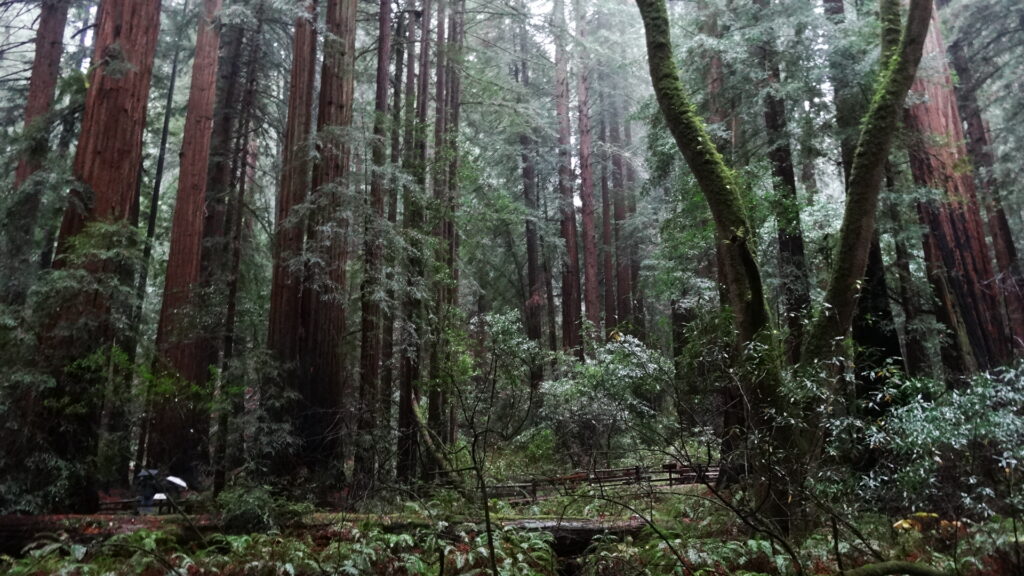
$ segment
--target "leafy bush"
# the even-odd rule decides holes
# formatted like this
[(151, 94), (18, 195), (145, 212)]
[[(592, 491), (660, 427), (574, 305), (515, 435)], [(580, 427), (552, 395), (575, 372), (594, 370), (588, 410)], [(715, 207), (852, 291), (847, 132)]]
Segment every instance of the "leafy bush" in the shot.
[(291, 502), (276, 496), (264, 485), (235, 485), (226, 489), (218, 496), (217, 501), (224, 526), (228, 531), (249, 533), (277, 529), (293, 524), (312, 512), (312, 504)]

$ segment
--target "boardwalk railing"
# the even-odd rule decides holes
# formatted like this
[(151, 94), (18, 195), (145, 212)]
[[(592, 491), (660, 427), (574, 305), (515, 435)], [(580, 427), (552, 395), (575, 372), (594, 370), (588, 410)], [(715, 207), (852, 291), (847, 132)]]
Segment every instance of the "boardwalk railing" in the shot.
[(711, 483), (715, 482), (719, 475), (719, 468), (715, 466), (683, 466), (677, 463), (668, 463), (655, 471), (639, 466), (595, 470), (591, 473), (581, 472), (563, 476), (538, 478), (525, 482), (488, 486), (488, 497), (497, 499), (506, 500), (512, 503), (529, 503), (550, 498), (560, 494), (570, 494), (582, 486), (605, 487), (636, 485), (681, 485)]

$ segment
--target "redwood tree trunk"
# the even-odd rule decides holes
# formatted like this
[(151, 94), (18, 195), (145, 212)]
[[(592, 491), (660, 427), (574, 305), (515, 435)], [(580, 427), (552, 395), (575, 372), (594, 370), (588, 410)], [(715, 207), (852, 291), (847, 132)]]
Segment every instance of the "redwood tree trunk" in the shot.
[(615, 283), (614, 252), (615, 248), (612, 223), (612, 207), (609, 177), (609, 158), (607, 152), (609, 146), (607, 124), (607, 114), (602, 109), (600, 125), (600, 140), (606, 153), (601, 155), (601, 188), (602, 220), (602, 273), (604, 288), (604, 317), (605, 333), (607, 337), (618, 326), (618, 309), (616, 297)]
[(315, 4), (308, 0), (299, 0), (306, 8), (306, 13), (295, 20), (295, 26), (289, 87), (288, 110), (284, 136), (281, 178), (276, 205), (274, 252), (267, 342), (270, 351), (299, 377), (300, 351), (307, 342), (302, 319), (302, 271), (293, 263), (303, 252), (305, 222), (292, 211), (305, 202), (310, 184), (310, 154), (316, 54), (315, 34), (311, 20), (315, 12)]
[[(190, 91), (182, 140), (179, 182), (171, 233), (170, 247), (156, 344), (163, 366), (192, 386), (205, 384), (207, 372), (193, 323), (192, 294), (200, 279), (205, 200), (216, 90), (219, 44), (219, 33), (213, 22), (221, 6), (221, 0), (205, 0), (199, 20)], [(162, 432), (151, 442), (153, 461), (175, 473), (188, 473), (194, 461), (204, 460), (201, 450), (204, 441), (208, 415), (205, 408), (186, 397), (164, 398), (155, 409), (156, 429)]]
[[(579, 133), (580, 198), (582, 215), (581, 220), (584, 250), (584, 303), (587, 320), (599, 334), (601, 328), (600, 299), (597, 275), (598, 264), (595, 221), (595, 208), (591, 159), (592, 139), (590, 124), (589, 77), (590, 72), (588, 58), (585, 49), (580, 55), (577, 89)], [(575, 0), (574, 9), (576, 16), (576, 27), (580, 43), (586, 42), (586, 15), (581, 1)]]
[[(766, 76), (763, 116), (766, 128), (776, 201), (775, 215), (778, 230), (777, 237), (779, 252), (779, 274), (782, 287), (782, 308), (788, 330), (785, 344), (786, 352), (790, 365), (799, 363), (803, 337), (804, 321), (809, 311), (810, 302), (809, 285), (800, 217), (800, 205), (797, 197), (796, 182), (792, 150), (787, 129), (787, 113), (784, 100), (775, 92), (782, 76), (775, 52), (773, 40), (767, 40), (756, 50), (760, 64)], [(768, 7), (768, 0), (755, 0), (755, 4), (764, 9)]]
[(562, 346), (564, 351), (572, 351), (582, 358), (581, 335), (582, 311), (580, 297), (580, 283), (576, 215), (573, 190), (573, 178), (571, 165), (568, 67), (567, 56), (563, 38), (566, 28), (563, 0), (553, 0), (553, 28), (555, 32), (555, 90), (559, 156), (558, 180), (561, 220), (561, 235), (565, 244), (565, 252), (562, 264)]
[(986, 241), (975, 185), (971, 174), (959, 168), (967, 157), (961, 120), (950, 74), (943, 58), (945, 52), (937, 11), (933, 9), (925, 50), (941, 62), (938, 75), (916, 79), (913, 90), (928, 97), (908, 108), (906, 123), (913, 135), (911, 142), (911, 170), (916, 183), (945, 191), (943, 200), (920, 206), (919, 215), (929, 234), (924, 245), (931, 281), (942, 308), (949, 316), (944, 319), (953, 333), (953, 340), (961, 357), (956, 370), (986, 369), (1006, 363), (1013, 348), (1001, 325), (997, 286)]
[(339, 440), (351, 425), (344, 414), (347, 371), (344, 341), (347, 328), (346, 302), (347, 298), (348, 222), (345, 216), (345, 192), (349, 187), (351, 153), (347, 135), (337, 133), (351, 127), (353, 115), (356, 10), (357, 0), (328, 0), (326, 4), (326, 35), (320, 86), (318, 128), (319, 161), (314, 170), (312, 187), (316, 203), (313, 219), (307, 229), (307, 250), (319, 255), (324, 265), (309, 272), (313, 284), (305, 286), (307, 334), (310, 340), (304, 350), (303, 371), (300, 394), (303, 414), (300, 418), (304, 461), (315, 469), (324, 469), (336, 460), (343, 445)]
[(16, 223), (5, 228), (6, 242), (0, 242), (0, 270), (6, 278), (0, 282), (0, 302), (13, 307), (24, 303), (31, 280), (31, 271), (35, 269), (33, 242), (41, 199), (40, 193), (34, 190), (21, 189), (30, 176), (41, 168), (48, 149), (50, 129), (47, 119), (54, 97), (60, 70), (60, 60), (63, 53), (63, 41), (70, 0), (56, 0), (42, 3), (35, 40), (35, 51), (24, 115), (24, 131), (30, 138), (28, 149), (18, 160), (13, 188), (17, 194), (5, 217), (5, 221)]
[(985, 208), (989, 233), (997, 267), (999, 294), (1002, 301), (1007, 322), (1006, 330), (1012, 339), (1012, 345), (1017, 354), (1024, 352), (1024, 276), (1010, 226), (1002, 204), (1000, 184), (993, 174), (994, 160), (988, 130), (981, 112), (974, 75), (964, 46), (956, 41), (950, 48), (951, 61), (957, 76), (956, 94), (960, 112), (966, 128), (966, 147), (974, 168), (975, 180)]
[(377, 294), (383, 287), (383, 253), (385, 226), (384, 202), (387, 161), (386, 139), (388, 103), (389, 67), (391, 56), (391, 27), (390, 0), (381, 0), (379, 9), (375, 106), (372, 152), (373, 170), (370, 187), (369, 204), (364, 236), (364, 277), (361, 292), (361, 334), (358, 437), (355, 466), (356, 481), (367, 487), (374, 475), (376, 448), (374, 433), (377, 423), (378, 392), (381, 356), (381, 307)]
[[(58, 237), (58, 257), (68, 254), (70, 240), (91, 223), (131, 223), (137, 215), (137, 196), (146, 112), (153, 60), (159, 30), (160, 0), (103, 0), (98, 9), (93, 66), (85, 103), (81, 131), (73, 165), (73, 175), (83, 188), (71, 190)], [(52, 354), (57, 361), (53, 368), (62, 369), (66, 360), (117, 344), (117, 332), (111, 322), (111, 302), (107, 294), (87, 293), (60, 311), (62, 321), (87, 321), (85, 332), (76, 328), (68, 347), (52, 339), (47, 346), (47, 354)], [(96, 390), (86, 390), (81, 383), (62, 376), (57, 391), (61, 402), (82, 408), (75, 414), (63, 414), (59, 439), (55, 438), (58, 457), (69, 459), (90, 458), (95, 454), (99, 416)], [(122, 264), (95, 257), (84, 264), (85, 270), (94, 275), (109, 274), (122, 280), (132, 277)], [(75, 496), (81, 509), (90, 509), (96, 497), (90, 485), (94, 464), (87, 464), (84, 481), (68, 488)], [(65, 262), (59, 257), (54, 265), (65, 266)]]
[[(409, 114), (405, 133), (412, 136), (413, 144), (407, 151), (406, 167), (415, 183), (404, 191), (405, 215), (404, 227), (409, 237), (408, 288), (403, 306), (403, 352), (400, 375), (398, 428), (399, 426), (397, 476), (399, 480), (408, 482), (414, 478), (418, 462), (418, 422), (415, 410), (418, 397), (417, 383), (420, 379), (423, 332), (423, 303), (418, 294), (424, 274), (422, 234), (424, 225), (424, 192), (426, 184), (426, 137), (425, 130), (429, 97), (429, 72), (431, 0), (423, 0), (420, 15), (419, 45), (416, 82), (415, 123)], [(415, 52), (410, 44), (408, 80), (412, 79), (414, 71), (412, 65)], [(409, 97), (407, 107), (413, 101)]]

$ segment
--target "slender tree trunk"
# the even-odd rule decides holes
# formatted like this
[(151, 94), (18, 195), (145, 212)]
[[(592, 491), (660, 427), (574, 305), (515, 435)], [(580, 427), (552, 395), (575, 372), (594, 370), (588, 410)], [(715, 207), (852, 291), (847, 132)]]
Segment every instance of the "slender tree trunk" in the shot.
[[(177, 79), (181, 48), (181, 41), (175, 43), (169, 80), (166, 94), (163, 119), (153, 186), (150, 198), (145, 241), (141, 266), (136, 287), (135, 303), (131, 322), (133, 326), (138, 326), (141, 321), (155, 236), (161, 190), (165, 167), (170, 121), (173, 114), (173, 100)], [(152, 387), (146, 382), (134, 462), (138, 471), (146, 460), (146, 447), (148, 439), (152, 406)], [(129, 348), (130, 362), (134, 366), (138, 351), (138, 337), (136, 337), (135, 344)], [(188, 5), (183, 5), (183, 17)]]
[(24, 113), (24, 132), (30, 140), (27, 150), (20, 158), (16, 169), (13, 188), (18, 194), (7, 211), (4, 221), (17, 223), (6, 227), (4, 241), (0, 243), (0, 271), (4, 279), (0, 283), (0, 303), (15, 307), (24, 303), (35, 268), (33, 260), (37, 218), (41, 203), (40, 191), (22, 188), (30, 176), (42, 167), (49, 148), (50, 122), (48, 117), (54, 98), (59, 77), (64, 35), (70, 0), (53, 0), (42, 3), (35, 40), (35, 52)]
[(559, 156), (558, 180), (561, 220), (561, 235), (565, 245), (565, 253), (562, 265), (562, 350), (572, 351), (582, 358), (581, 326), (582, 316), (580, 288), (579, 259), (577, 241), (576, 211), (574, 201), (570, 143), (571, 133), (569, 106), (568, 58), (564, 44), (564, 37), (568, 33), (564, 12), (564, 0), (553, 0), (553, 28), (555, 40), (555, 91)]
[(373, 169), (364, 237), (364, 278), (361, 290), (361, 326), (362, 338), (360, 358), (359, 415), (359, 445), (356, 452), (355, 469), (356, 481), (367, 487), (374, 476), (376, 453), (375, 430), (377, 426), (378, 396), (380, 374), (382, 329), (381, 320), (381, 306), (377, 293), (383, 289), (384, 240), (386, 216), (384, 207), (387, 161), (386, 139), (388, 103), (389, 66), (391, 58), (391, 23), (390, 0), (381, 0), (379, 9), (375, 106), (372, 152)]
[[(633, 333), (640, 341), (646, 341), (647, 337), (645, 293), (643, 284), (640, 279), (641, 265), (642, 260), (638, 238), (631, 238), (628, 247), (632, 295), (632, 313)], [(624, 188), (626, 196), (626, 210), (627, 220), (633, 219), (637, 211), (636, 175), (632, 162), (625, 159), (623, 163), (624, 177)], [(631, 124), (627, 112), (623, 110), (623, 124), (624, 146), (626, 151), (632, 150), (632, 133)]]
[(1010, 359), (1012, 346), (999, 321), (1000, 310), (990, 255), (988, 250), (974, 182), (971, 175), (959, 168), (967, 157), (961, 120), (950, 74), (944, 62), (945, 48), (939, 28), (938, 13), (933, 9), (925, 51), (943, 61), (936, 77), (918, 78), (913, 88), (928, 97), (908, 109), (906, 123), (914, 136), (911, 140), (911, 171), (917, 184), (946, 191), (941, 202), (930, 202), (919, 207), (919, 215), (929, 234), (924, 245), (930, 279), (943, 310), (951, 316), (945, 319), (962, 356), (955, 370), (986, 369), (1001, 365)]
[[(435, 224), (433, 234), (438, 243), (435, 258), (438, 263), (446, 262), (447, 243), (445, 221), (448, 216), (445, 204), (447, 193), (447, 166), (448, 142), (446, 128), (448, 118), (447, 113), (446, 48), (447, 0), (438, 0), (437, 7), (435, 74), (434, 158), (433, 183), (433, 199), (438, 212), (431, 217)], [(443, 444), (446, 411), (442, 367), (447, 346), (445, 332), (450, 311), (448, 305), (449, 279), (444, 271), (433, 278), (435, 298), (435, 322), (431, 328), (434, 332), (429, 354), (429, 375), (431, 383), (428, 392), (427, 426), (434, 439), (434, 445)], [(432, 459), (424, 462), (423, 477), (427, 482), (437, 480), (436, 475), (441, 472), (440, 460)]]
[[(537, 224), (538, 210), (535, 153), (535, 141), (531, 133), (533, 127), (527, 126), (519, 136), (524, 204), (526, 210), (525, 229), (527, 260), (527, 296), (524, 306), (525, 327), (528, 339), (540, 345), (543, 328), (543, 314), (544, 304)], [(528, 56), (529, 39), (525, 22), (518, 26), (519, 44), (518, 79), (524, 93), (530, 94), (530, 82)], [(539, 363), (531, 363), (529, 370), (530, 384), (533, 390), (537, 389), (543, 379), (543, 366)], [(525, 10), (525, 6), (521, 3), (519, 8)]]
[(604, 288), (604, 315), (605, 335), (609, 337), (618, 325), (618, 303), (616, 298), (614, 256), (615, 247), (612, 223), (612, 207), (609, 177), (609, 166), (610, 162), (608, 151), (609, 145), (607, 125), (607, 114), (602, 110), (600, 122), (600, 141), (605, 152), (601, 156), (601, 192), (602, 214), (602, 272)]
[[(450, 326), (456, 321), (458, 312), (458, 293), (460, 273), (458, 264), (459, 240), (456, 224), (456, 216), (458, 208), (459, 178), (459, 141), (458, 137), (461, 118), (461, 73), (465, 0), (455, 0), (449, 13), (448, 36), (446, 64), (447, 68), (446, 76), (448, 84), (447, 93), (447, 110), (448, 116), (446, 130), (448, 157), (447, 170), (447, 195), (443, 204), (446, 217), (444, 218), (445, 264), (450, 274), (450, 288), (447, 294), (448, 318)], [(455, 441), (457, 432), (456, 405), (446, 397), (445, 402), (448, 407), (447, 430), (446, 444), (452, 445)], [(449, 350), (445, 357), (445, 362), (451, 362), (451, 355)]]
[[(401, 365), (400, 384), (398, 458), (397, 478), (407, 482), (414, 478), (418, 462), (418, 417), (416, 413), (417, 386), (421, 372), (422, 344), (425, 334), (422, 330), (423, 300), (417, 295), (424, 277), (423, 244), (420, 238), (424, 231), (424, 198), (426, 182), (426, 152), (427, 146), (425, 130), (429, 97), (429, 63), (431, 0), (422, 0), (420, 16), (419, 50), (416, 83), (416, 106), (415, 123), (410, 119), (406, 125), (406, 136), (412, 135), (414, 144), (407, 152), (407, 169), (411, 172), (414, 183), (404, 194), (405, 210), (404, 226), (409, 237), (408, 288), (403, 306), (403, 340), (404, 352)], [(411, 80), (414, 68), (410, 65), (408, 73)], [(410, 64), (414, 54), (410, 45)]]
[(621, 132), (622, 114), (618, 97), (613, 95), (610, 105), (609, 145), (611, 149), (612, 179), (612, 200), (614, 208), (614, 233), (616, 272), (617, 319), (620, 325), (624, 325), (632, 329), (633, 315), (632, 261), (627, 230), (627, 205)]
[[(790, 364), (798, 364), (803, 340), (804, 320), (809, 312), (810, 302), (809, 284), (800, 216), (800, 206), (797, 194), (793, 155), (787, 128), (787, 114), (784, 100), (777, 93), (781, 72), (774, 46), (774, 39), (769, 39), (756, 48), (758, 63), (765, 73), (766, 90), (763, 114), (769, 146), (769, 157), (772, 167), (773, 185), (777, 202), (775, 213), (778, 230), (779, 268), (782, 287), (782, 308), (788, 330), (785, 342), (786, 353)], [(755, 4), (765, 10), (768, 6), (768, 0), (755, 0)]]
[(307, 342), (302, 315), (302, 269), (295, 262), (303, 253), (305, 219), (298, 217), (294, 210), (306, 201), (310, 185), (310, 161), (316, 53), (316, 42), (312, 19), (315, 13), (315, 3), (309, 0), (297, 0), (307, 10), (295, 20), (288, 102), (288, 110), (284, 136), (281, 178), (276, 205), (273, 267), (267, 342), (270, 350), (296, 377), (301, 379), (300, 352)]
[[(395, 312), (392, 303), (396, 301), (396, 291), (392, 287), (398, 278), (392, 271), (388, 276), (388, 306), (383, 307), (380, 390), (380, 421), (388, 434), (387, 439), (391, 440), (392, 405), (394, 390), (395, 358)], [(391, 141), (390, 160), (390, 168), (395, 171), (401, 165), (402, 155), (402, 145), (403, 79), (406, 45), (411, 43), (411, 37), (407, 35), (407, 15), (405, 10), (398, 13), (394, 42), (394, 54), (395, 70), (393, 78), (393, 92), (391, 110), (390, 137)], [(401, 187), (398, 178), (392, 178), (389, 187), (387, 215), (388, 230), (397, 231), (398, 200)], [(386, 265), (391, 271), (397, 264), (395, 243), (391, 242), (385, 255)], [(407, 139), (405, 143), (408, 147), (412, 143)], [(409, 7), (414, 4), (410, 0)]]
[[(596, 232), (594, 218), (595, 210), (592, 167), (591, 163), (592, 141), (590, 122), (589, 81), (590, 69), (589, 57), (585, 49), (581, 49), (577, 85), (580, 160), (580, 185), (579, 189), (582, 215), (581, 219), (584, 251), (584, 305), (588, 321), (599, 334), (601, 326), (599, 286), (597, 280), (597, 272), (598, 266)], [(576, 17), (576, 27), (578, 39), (581, 44), (586, 41), (586, 12), (580, 0), (574, 0), (574, 10)]]

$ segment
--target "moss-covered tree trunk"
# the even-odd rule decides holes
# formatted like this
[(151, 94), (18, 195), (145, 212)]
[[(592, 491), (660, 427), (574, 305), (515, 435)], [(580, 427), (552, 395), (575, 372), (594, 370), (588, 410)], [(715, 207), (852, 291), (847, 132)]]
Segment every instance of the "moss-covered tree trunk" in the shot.
[[(665, 0), (636, 0), (644, 23), (651, 78), (658, 104), (674, 139), (709, 204), (719, 236), (739, 344), (744, 347), (757, 342), (765, 347), (766, 362), (750, 373), (747, 395), (755, 429), (765, 413), (774, 410), (792, 411), (777, 393), (782, 374), (770, 358), (780, 351), (771, 334), (771, 325), (749, 225), (735, 177), (723, 160), (687, 96), (674, 60)], [(871, 106), (865, 118), (854, 157), (844, 221), (839, 240), (839, 251), (826, 299), (825, 311), (812, 326), (804, 346), (805, 359), (817, 360), (829, 357), (850, 330), (861, 280), (866, 269), (885, 164), (903, 103), (916, 73), (931, 13), (931, 0), (912, 0), (906, 29), (894, 56), (887, 62), (879, 80)], [(773, 427), (767, 453), (754, 462), (755, 481), (764, 502), (763, 514), (786, 528), (794, 510), (800, 506), (803, 474), (818, 452), (818, 427), (809, 412), (792, 414), (806, 423), (804, 427), (789, 425)], [(882, 7), (892, 10), (896, 0), (882, 0)], [(780, 449), (779, 459), (771, 463), (773, 450)]]

